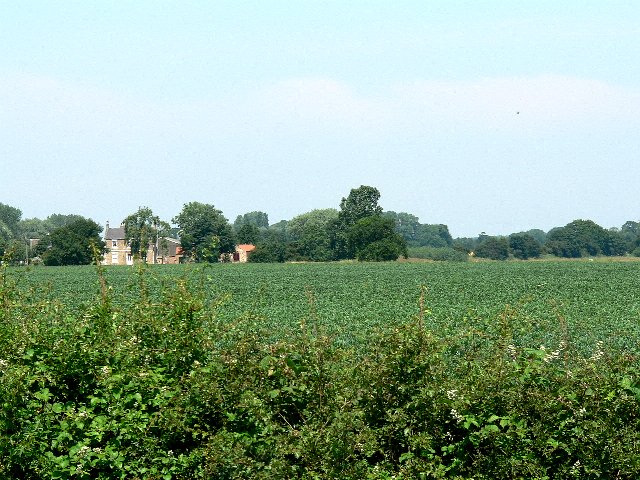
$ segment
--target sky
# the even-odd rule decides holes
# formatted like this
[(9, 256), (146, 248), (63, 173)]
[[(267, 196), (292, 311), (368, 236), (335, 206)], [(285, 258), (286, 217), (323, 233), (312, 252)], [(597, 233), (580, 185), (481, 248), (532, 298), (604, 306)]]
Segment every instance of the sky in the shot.
[(383, 209), (413, 213), (424, 223), (446, 223), (453, 236), (502, 235), (537, 228), (548, 230), (582, 217), (609, 228), (640, 217), (640, 1), (526, 1), (398, 0), (282, 1), (28, 1), (0, 0), (0, 202), (22, 209), (23, 218), (75, 213), (114, 225), (144, 205), (168, 222), (191, 200), (216, 205), (232, 223), (237, 215), (256, 210), (267, 212), (272, 224), (318, 208), (336, 208), (351, 189), (365, 184), (379, 188)]

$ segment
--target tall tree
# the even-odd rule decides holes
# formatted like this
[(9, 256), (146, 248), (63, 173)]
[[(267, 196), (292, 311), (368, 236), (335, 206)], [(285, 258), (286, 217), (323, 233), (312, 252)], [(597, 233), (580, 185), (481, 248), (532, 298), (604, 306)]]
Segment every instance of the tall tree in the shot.
[(361, 261), (386, 261), (395, 260), (402, 255), (407, 257), (407, 248), (406, 243), (403, 237), (395, 231), (395, 225), (392, 219), (376, 215), (362, 218), (355, 223), (351, 228), (348, 235), (349, 249), (355, 253), (355, 257)]
[(20, 209), (1, 203), (0, 204), (0, 255), (4, 255), (5, 250), (10, 251), (19, 246), (19, 224), (22, 213)]
[(237, 230), (236, 235), (238, 243), (243, 244), (257, 244), (259, 241), (261, 236), (261, 232), (259, 228), (252, 224), (244, 224)]
[(98, 249), (96, 253), (101, 255), (104, 251), (104, 243), (100, 237), (101, 227), (92, 220), (83, 218), (75, 221), (65, 226), (54, 230), (50, 236), (50, 246), (43, 255), (43, 262), (47, 265), (84, 265), (92, 263), (94, 259), (94, 248)]
[(237, 233), (243, 225), (252, 225), (256, 227), (265, 229), (269, 227), (269, 221), (267, 213), (259, 211), (252, 211), (242, 215), (238, 215), (234, 223), (234, 228)]
[(345, 225), (352, 226), (359, 220), (366, 217), (381, 215), (383, 211), (382, 207), (378, 205), (380, 193), (377, 188), (363, 185), (358, 188), (351, 190), (349, 196), (341, 199), (340, 207), (339, 218)]
[(380, 193), (377, 188), (363, 185), (355, 189), (352, 189), (347, 197), (341, 200), (338, 218), (333, 221), (329, 227), (330, 243), (336, 259), (351, 258), (355, 257), (355, 252), (350, 250), (348, 237), (350, 229), (360, 220), (367, 217), (382, 215), (383, 210), (378, 204)]
[(148, 249), (151, 246), (157, 256), (157, 245), (159, 238), (165, 234), (170, 228), (167, 222), (161, 221), (159, 217), (153, 214), (152, 210), (148, 207), (139, 207), (138, 211), (126, 217), (123, 222), (125, 230), (125, 238), (129, 242), (132, 254), (146, 263)]
[(419, 219), (417, 216), (404, 212), (385, 211), (383, 214), (384, 217), (392, 219), (395, 223), (395, 230), (410, 244), (415, 240), (415, 236), (420, 224)]
[(606, 230), (591, 220), (583, 220), (579, 219), (571, 222), (563, 227), (557, 228), (550, 231), (547, 236), (546, 248), (556, 256), (575, 258), (590, 255), (622, 255), (625, 249), (624, 242), (619, 233)]
[(542, 251), (541, 244), (531, 235), (524, 233), (514, 234), (509, 236), (509, 246), (514, 257), (525, 260), (531, 258), (535, 258), (539, 257)]
[(509, 255), (509, 243), (507, 238), (486, 236), (476, 248), (474, 253), (477, 257), (495, 260), (506, 260)]
[(22, 214), (21, 210), (17, 208), (1, 203), (0, 204), (0, 221), (9, 232), (14, 235), (17, 234), (19, 224)]
[(179, 226), (182, 247), (191, 257), (195, 262), (217, 262), (221, 253), (232, 253), (235, 249), (235, 240), (231, 226), (221, 212), (212, 205), (198, 202), (191, 202), (184, 205), (182, 211), (172, 221)]
[(330, 241), (328, 229), (332, 222), (338, 218), (338, 211), (335, 209), (317, 209), (297, 216), (289, 221), (287, 227), (290, 238), (294, 244), (298, 257), (303, 260), (318, 261), (327, 261), (332, 259), (332, 253), (330, 247)]

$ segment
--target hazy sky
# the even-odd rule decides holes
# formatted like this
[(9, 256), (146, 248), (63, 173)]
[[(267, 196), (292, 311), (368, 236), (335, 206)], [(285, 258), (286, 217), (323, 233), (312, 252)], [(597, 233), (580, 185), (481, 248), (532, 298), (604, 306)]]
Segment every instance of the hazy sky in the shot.
[(378, 187), (384, 209), (414, 213), (424, 223), (446, 223), (455, 237), (510, 233), (537, 227), (547, 230), (578, 218), (591, 219), (607, 228), (640, 218), (640, 3), (636, 1), (428, 1), (302, 1), (38, 1), (0, 0), (0, 202), (21, 208), (24, 218), (44, 218), (52, 213), (76, 213), (114, 224), (144, 205), (168, 221), (190, 200), (214, 204), (230, 219), (254, 209), (267, 212), (272, 223), (317, 208), (338, 207), (341, 198), (362, 184)]

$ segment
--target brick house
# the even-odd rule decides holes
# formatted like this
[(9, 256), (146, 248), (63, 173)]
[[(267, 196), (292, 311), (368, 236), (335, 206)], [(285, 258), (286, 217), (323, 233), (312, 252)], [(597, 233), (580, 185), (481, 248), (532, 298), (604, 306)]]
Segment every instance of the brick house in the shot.
[(232, 255), (232, 262), (237, 263), (244, 263), (248, 262), (249, 256), (251, 252), (255, 250), (255, 245), (249, 244), (240, 244), (235, 247), (235, 251)]
[(107, 251), (104, 255), (102, 265), (133, 265), (133, 257), (131, 251), (131, 249), (126, 240), (124, 224), (116, 228), (110, 228), (109, 222), (107, 222), (105, 229), (104, 239)]
[[(103, 258), (102, 265), (133, 265), (134, 261), (130, 246), (126, 240), (124, 224), (116, 228), (110, 228), (108, 221), (105, 228), (104, 239), (107, 251)], [(179, 240), (167, 237), (159, 238), (157, 246), (153, 244), (149, 245), (147, 251), (147, 263), (152, 264), (173, 264), (182, 263), (183, 253)]]

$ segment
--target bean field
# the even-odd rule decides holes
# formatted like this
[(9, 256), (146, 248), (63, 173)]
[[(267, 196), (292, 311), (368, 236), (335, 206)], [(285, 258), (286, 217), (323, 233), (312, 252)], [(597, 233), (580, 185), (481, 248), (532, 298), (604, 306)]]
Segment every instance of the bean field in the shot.
[[(535, 262), (332, 264), (226, 264), (202, 266), (147, 266), (144, 272), (144, 280), (151, 295), (168, 288), (179, 279), (187, 279), (203, 285), (210, 299), (222, 301), (217, 308), (218, 318), (231, 320), (249, 314), (256, 326), (270, 329), (275, 336), (288, 334), (304, 321), (346, 344), (363, 342), (371, 332), (405, 322), (418, 315), (422, 291), (430, 325), (444, 333), (454, 333), (457, 329), (471, 325), (481, 330), (496, 325), (507, 308), (515, 318), (516, 339), (529, 346), (553, 345), (562, 327), (582, 350), (587, 351), (600, 340), (615, 350), (640, 351), (640, 262), (547, 261)], [(36, 297), (58, 300), (67, 308), (79, 309), (93, 301), (100, 291), (95, 267), (55, 267), (34, 269), (24, 273), (20, 283)], [(105, 269), (105, 278), (116, 298), (136, 297), (139, 288), (140, 270), (133, 267), (110, 267)]]

